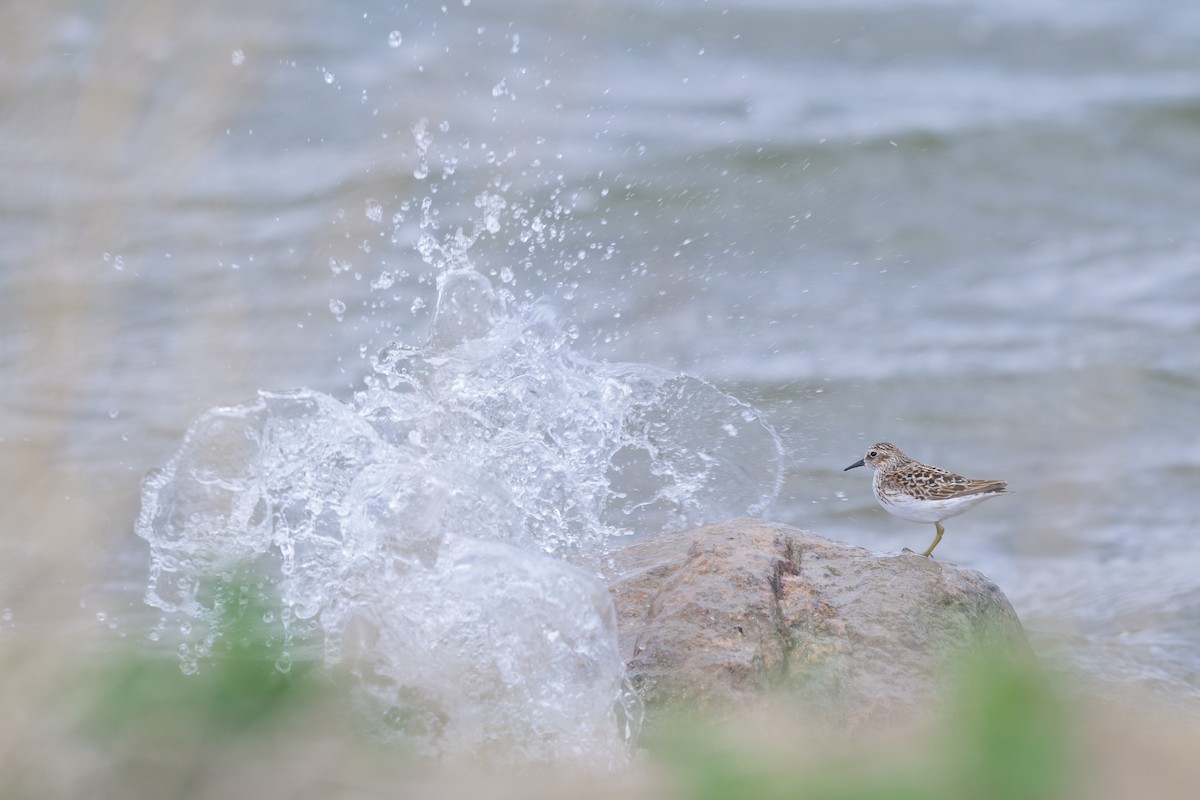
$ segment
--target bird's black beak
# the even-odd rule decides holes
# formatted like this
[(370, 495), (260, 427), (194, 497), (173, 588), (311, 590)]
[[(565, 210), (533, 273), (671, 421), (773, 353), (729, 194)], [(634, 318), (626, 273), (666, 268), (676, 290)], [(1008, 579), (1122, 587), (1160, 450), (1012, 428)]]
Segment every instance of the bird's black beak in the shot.
[(865, 464), (864, 460), (862, 458), (856, 462), (845, 468), (843, 471), (847, 471), (855, 468), (864, 466)]

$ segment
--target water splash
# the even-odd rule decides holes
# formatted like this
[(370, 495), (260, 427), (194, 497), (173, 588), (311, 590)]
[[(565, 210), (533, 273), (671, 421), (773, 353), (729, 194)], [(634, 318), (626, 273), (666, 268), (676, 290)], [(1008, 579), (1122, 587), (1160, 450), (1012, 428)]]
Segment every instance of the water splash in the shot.
[(753, 409), (699, 379), (641, 365), (592, 362), (571, 350), (572, 336), (545, 301), (514, 310), (488, 278), (466, 267), (443, 273), (428, 341), (419, 348), (393, 342), (374, 357), (374, 373), (348, 403), (312, 390), (261, 393), (249, 404), (211, 409), (192, 424), (174, 458), (146, 479), (136, 532), (150, 543), (151, 565), (146, 601), (189, 626), (180, 652), (186, 670), (198, 669), (237, 597), (279, 604), (263, 623), (286, 665), (297, 648), (318, 646), (329, 664), (343, 663), (360, 679), (360, 698), (377, 727), (433, 755), (467, 752), (527, 761), (584, 760), (607, 766), (621, 761), (638, 716), (637, 701), (624, 686), (611, 601), (597, 571), (611, 549), (631, 537), (729, 516), (762, 513), (778, 491), (782, 460), (778, 438)]
[[(309, 389), (262, 393), (246, 404), (210, 409), (191, 425), (176, 455), (145, 480), (136, 532), (151, 545), (146, 601), (167, 615), (162, 631), (177, 630), (182, 667), (198, 671), (239, 609), (254, 608), (255, 624), (285, 672), (297, 658), (324, 660), (356, 678), (356, 696), (374, 729), (432, 757), (466, 754), (507, 762), (574, 762), (609, 768), (624, 761), (640, 724), (640, 702), (624, 681), (613, 606), (599, 572), (614, 547), (671, 528), (765, 511), (781, 485), (783, 456), (779, 438), (753, 408), (697, 378), (642, 365), (594, 362), (573, 349), (578, 334), (547, 300), (516, 300), (512, 266), (496, 269), (497, 283), (474, 268), (469, 252), (476, 243), (513, 225), (521, 242), (535, 248), (555, 241), (562, 208), (540, 214), (505, 197), (502, 182), (475, 195), (476, 218), (468, 227), (442, 232), (430, 197), (400, 204), (393, 226), (419, 208), (417, 251), (437, 277), (437, 297), (426, 339), (419, 347), (393, 340), (375, 352), (362, 388), (345, 401)], [(419, 180), (428, 178), (433, 136), (425, 119), (413, 126)], [(367, 198), (365, 216), (382, 224), (383, 203)], [(385, 271), (371, 285), (390, 289), (395, 278)], [(333, 276), (350, 269), (350, 263), (329, 260)], [(347, 307), (335, 298), (329, 310), (340, 319)]]

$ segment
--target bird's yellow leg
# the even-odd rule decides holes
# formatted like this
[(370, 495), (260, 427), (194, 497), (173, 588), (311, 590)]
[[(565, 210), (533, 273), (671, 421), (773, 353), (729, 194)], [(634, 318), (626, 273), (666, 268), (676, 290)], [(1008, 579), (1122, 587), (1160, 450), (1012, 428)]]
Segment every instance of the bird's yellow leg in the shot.
[(944, 533), (944, 530), (940, 522), (935, 522), (936, 530), (936, 535), (933, 541), (927, 549), (922, 555), (926, 557), (931, 557), (932, 552), (941, 540)]

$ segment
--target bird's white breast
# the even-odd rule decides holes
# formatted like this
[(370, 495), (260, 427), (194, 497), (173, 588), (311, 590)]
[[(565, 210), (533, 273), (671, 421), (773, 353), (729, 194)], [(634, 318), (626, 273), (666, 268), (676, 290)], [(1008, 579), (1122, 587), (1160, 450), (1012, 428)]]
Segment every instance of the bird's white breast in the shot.
[(963, 513), (983, 501), (995, 495), (992, 493), (980, 493), (955, 498), (931, 500), (919, 500), (905, 494), (886, 494), (877, 492), (877, 497), (881, 505), (891, 514), (910, 521), (924, 523), (938, 522)]

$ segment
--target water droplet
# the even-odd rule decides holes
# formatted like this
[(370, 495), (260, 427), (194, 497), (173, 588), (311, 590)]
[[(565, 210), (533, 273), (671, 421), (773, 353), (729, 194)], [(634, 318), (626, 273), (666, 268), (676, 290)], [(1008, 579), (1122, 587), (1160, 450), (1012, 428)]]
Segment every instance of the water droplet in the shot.
[(275, 660), (275, 666), (278, 671), (282, 673), (288, 673), (292, 667), (293, 661), (292, 657), (289, 653), (285, 651)]
[(366, 201), (365, 212), (367, 218), (374, 222), (381, 222), (383, 215), (383, 207), (380, 202), (372, 198)]
[(236, 49), (232, 51), (231, 62), (234, 66), (239, 66), (243, 64), (245, 60), (244, 52), (240, 49)]
[(324, 82), (330, 85), (334, 83), (335, 77), (333, 73), (327, 70), (324, 73)]
[(388, 46), (394, 49), (399, 48), (402, 42), (402, 37), (400, 31), (394, 30), (390, 32), (388, 39)]
[(346, 306), (344, 302), (335, 298), (329, 301), (329, 308), (331, 312), (340, 323), (346, 310)]
[(433, 140), (432, 136), (427, 130), (428, 122), (427, 118), (421, 118), (412, 127), (412, 132), (417, 149), (418, 164), (413, 171), (414, 179), (423, 180), (429, 175), (429, 168), (427, 160), (427, 151)]
[(108, 412), (109, 419), (116, 419), (119, 415), (119, 410), (113, 409)]

